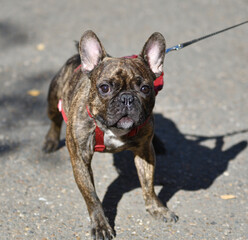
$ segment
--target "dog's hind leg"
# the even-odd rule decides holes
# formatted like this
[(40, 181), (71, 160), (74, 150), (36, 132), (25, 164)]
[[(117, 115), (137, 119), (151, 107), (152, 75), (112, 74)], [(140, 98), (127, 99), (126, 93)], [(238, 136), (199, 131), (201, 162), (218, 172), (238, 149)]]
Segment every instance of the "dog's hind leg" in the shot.
[(57, 92), (58, 90), (58, 82), (59, 74), (57, 74), (52, 81), (52, 82), (49, 89), (48, 98), (48, 105), (47, 112), (48, 116), (51, 121), (50, 129), (49, 130), (45, 138), (45, 140), (42, 151), (46, 152), (52, 152), (58, 149), (60, 140), (60, 135), (63, 118), (57, 107), (58, 101), (59, 101)]

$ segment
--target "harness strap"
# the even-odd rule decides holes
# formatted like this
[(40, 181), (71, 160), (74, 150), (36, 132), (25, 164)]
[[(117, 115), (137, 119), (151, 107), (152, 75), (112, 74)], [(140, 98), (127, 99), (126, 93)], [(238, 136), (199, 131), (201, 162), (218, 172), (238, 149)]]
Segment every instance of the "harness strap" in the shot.
[(62, 100), (60, 99), (58, 103), (58, 108), (59, 112), (61, 112), (63, 118), (66, 124), (67, 124), (68, 119), (66, 115), (62, 106)]
[(104, 144), (104, 133), (98, 126), (96, 122), (92, 116), (88, 108), (88, 106), (86, 106), (87, 112), (89, 116), (90, 117), (92, 118), (95, 124), (95, 144), (96, 142), (94, 149), (95, 152), (103, 152), (105, 150), (106, 146)]
[(159, 91), (161, 91), (163, 87), (164, 83), (163, 79), (164, 73), (163, 71), (160, 76), (154, 80), (154, 86), (155, 94), (157, 95)]

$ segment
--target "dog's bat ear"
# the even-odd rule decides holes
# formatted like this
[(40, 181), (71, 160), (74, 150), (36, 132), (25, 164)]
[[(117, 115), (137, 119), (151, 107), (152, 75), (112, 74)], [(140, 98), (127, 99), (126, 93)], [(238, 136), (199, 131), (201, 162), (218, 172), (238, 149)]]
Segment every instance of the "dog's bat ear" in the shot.
[(148, 64), (150, 68), (155, 74), (157, 76), (161, 75), (161, 74), (163, 70), (163, 65), (165, 54), (166, 47), (166, 43), (164, 38), (163, 35), (157, 32), (156, 32), (152, 34), (145, 44), (141, 53), (141, 56), (146, 62)]
[(82, 36), (79, 43), (79, 52), (81, 59), (81, 67), (82, 71), (87, 73), (93, 70), (106, 55), (106, 53), (100, 41), (94, 32), (90, 30), (87, 30)]

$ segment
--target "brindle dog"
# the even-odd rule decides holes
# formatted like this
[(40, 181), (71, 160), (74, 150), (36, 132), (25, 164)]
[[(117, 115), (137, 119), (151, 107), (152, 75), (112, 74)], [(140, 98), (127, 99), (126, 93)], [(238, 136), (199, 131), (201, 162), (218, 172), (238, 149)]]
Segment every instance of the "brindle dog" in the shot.
[[(79, 53), (68, 60), (51, 82), (48, 97), (48, 115), (51, 121), (51, 126), (46, 136), (45, 143), (43, 149), (46, 153), (57, 150), (59, 143), (61, 126), (63, 119), (57, 107), (58, 102), (62, 103), (63, 114), (67, 117), (66, 143), (70, 156), (76, 182), (85, 200), (91, 220), (93, 239), (110, 239), (114, 238), (114, 232), (106, 218), (100, 201), (95, 191), (91, 161), (95, 149), (97, 128), (101, 131), (105, 147), (100, 151), (114, 153), (124, 150), (131, 150), (135, 156), (135, 163), (142, 188), (146, 209), (151, 215), (166, 222), (177, 221), (177, 216), (161, 203), (154, 191), (154, 179), (155, 157), (152, 141), (154, 134), (154, 121), (152, 113), (155, 102), (155, 94), (153, 82), (162, 72), (166, 46), (164, 37), (159, 33), (152, 34), (145, 44), (139, 56), (135, 58), (114, 58), (108, 55), (94, 32), (86, 30), (79, 43)], [(134, 134), (128, 134), (135, 129), (139, 130)], [(75, 71), (80, 64), (80, 71)]]

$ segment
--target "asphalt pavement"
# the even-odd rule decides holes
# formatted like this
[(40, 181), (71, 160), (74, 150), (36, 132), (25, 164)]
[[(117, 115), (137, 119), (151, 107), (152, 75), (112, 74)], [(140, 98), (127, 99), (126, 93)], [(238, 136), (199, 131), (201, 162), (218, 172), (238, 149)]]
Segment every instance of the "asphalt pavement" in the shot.
[[(35, 239), (42, 240), (59, 239), (90, 239), (90, 224), (85, 203), (74, 181), (68, 151), (64, 145), (65, 125), (61, 138), (61, 148), (52, 154), (44, 154), (41, 150), (45, 135), (49, 127), (49, 121), (46, 115), (46, 96), (51, 79), (67, 59), (76, 52), (73, 40), (79, 40), (84, 31), (90, 29), (96, 32), (108, 53), (117, 57), (125, 56), (139, 53), (148, 37), (154, 32), (159, 31), (166, 37), (167, 48), (238, 23), (248, 20), (248, 0), (168, 1), (129, 0), (125, 1), (108, 0), (104, 1), (62, 0), (43, 1), (39, 0), (0, 0), (0, 190), (0, 240)], [(146, 211), (132, 157), (128, 152), (116, 155), (95, 153), (93, 161), (93, 167), (97, 191), (109, 219), (117, 234), (116, 240), (144, 240), (218, 239), (243, 240), (248, 239), (248, 100), (248, 50), (247, 46), (248, 28), (247, 24), (167, 55), (165, 62), (165, 87), (158, 95), (155, 108), (156, 132), (166, 147), (166, 154), (157, 156), (157, 167), (155, 179), (156, 191), (163, 202), (180, 217), (176, 224), (166, 224), (152, 219)]]

